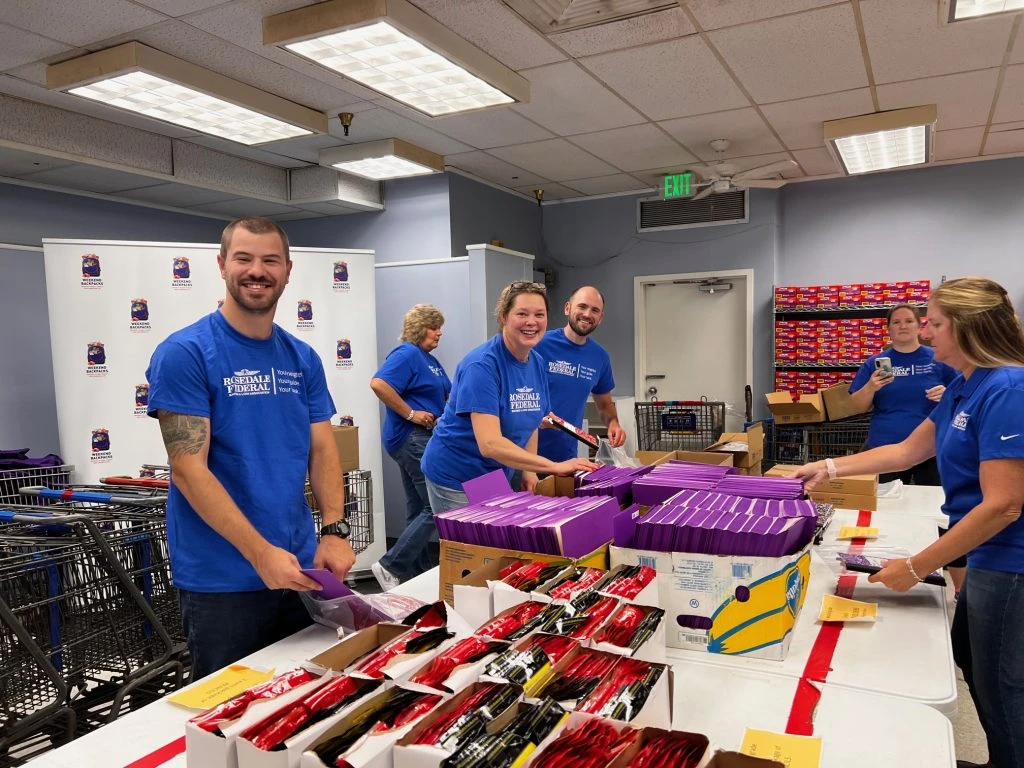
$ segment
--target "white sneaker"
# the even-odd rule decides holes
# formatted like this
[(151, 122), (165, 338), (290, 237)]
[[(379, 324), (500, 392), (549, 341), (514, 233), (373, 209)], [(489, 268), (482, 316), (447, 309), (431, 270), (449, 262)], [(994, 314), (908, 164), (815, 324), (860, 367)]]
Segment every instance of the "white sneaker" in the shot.
[(401, 580), (392, 574), (378, 562), (371, 564), (371, 570), (378, 583), (383, 591), (389, 591), (400, 585)]

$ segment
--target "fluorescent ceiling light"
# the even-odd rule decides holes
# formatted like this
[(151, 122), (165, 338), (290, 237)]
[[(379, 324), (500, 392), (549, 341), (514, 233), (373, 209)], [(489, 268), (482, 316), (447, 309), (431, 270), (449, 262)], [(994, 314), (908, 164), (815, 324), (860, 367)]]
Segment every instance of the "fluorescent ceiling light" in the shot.
[(59, 90), (166, 122), (247, 145), (253, 145), (328, 131), (326, 115), (135, 42), (131, 42), (47, 67), (47, 87), (52, 90)]
[(278, 45), (432, 117), (447, 115), (529, 100), (529, 85), (527, 81), (405, 0), (330, 0), (322, 3), (263, 18), (263, 37), (265, 45)]
[(1024, 0), (947, 0), (947, 7), (946, 22), (952, 22), (995, 14), (1014, 12), (1024, 9)]
[(927, 163), (932, 155), (934, 126), (937, 118), (936, 105), (928, 105), (824, 122), (824, 139), (832, 155), (847, 174), (857, 174)]
[(375, 180), (383, 180), (438, 173), (444, 170), (444, 157), (398, 139), (376, 141), (322, 150), (319, 154), (319, 164), (352, 174)]

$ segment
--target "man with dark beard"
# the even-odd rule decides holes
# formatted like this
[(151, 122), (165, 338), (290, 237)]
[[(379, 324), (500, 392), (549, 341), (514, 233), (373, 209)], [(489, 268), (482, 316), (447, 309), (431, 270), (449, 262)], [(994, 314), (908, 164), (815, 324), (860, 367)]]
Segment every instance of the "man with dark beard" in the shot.
[[(273, 323), (277, 304), (293, 268), (286, 234), (272, 220), (242, 218), (225, 227), (217, 260), (228, 292), (220, 309), (168, 337), (154, 352), (147, 374), (150, 386), (148, 415), (158, 418), (172, 472), (167, 512), (171, 565), (192, 659), (192, 680), (202, 677), (311, 623), (297, 592), (318, 589), (320, 585), (303, 574), (301, 568), (326, 567), (342, 578), (355, 563), (344, 515), (344, 488), (329, 418), (335, 413), (320, 358), (311, 347)], [(322, 540), (318, 546), (313, 519), (303, 493), (307, 473), (323, 515)]]
[[(620, 447), (625, 441), (626, 435), (619, 423), (612, 395), (614, 380), (609, 356), (606, 350), (589, 336), (602, 322), (604, 315), (604, 300), (600, 290), (591, 286), (583, 286), (573, 292), (563, 308), (568, 320), (566, 327), (548, 331), (536, 349), (545, 361), (553, 413), (576, 426), (581, 426), (587, 398), (591, 394), (608, 432), (608, 440), (613, 447)], [(571, 435), (555, 429), (542, 429), (539, 433), (538, 454), (554, 461), (564, 461), (577, 456), (578, 443)]]

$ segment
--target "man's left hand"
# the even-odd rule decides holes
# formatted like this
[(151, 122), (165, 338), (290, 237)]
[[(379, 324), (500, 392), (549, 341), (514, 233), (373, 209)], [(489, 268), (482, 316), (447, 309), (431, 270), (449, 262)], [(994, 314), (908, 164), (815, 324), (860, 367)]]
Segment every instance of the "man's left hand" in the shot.
[(608, 426), (607, 432), (608, 440), (611, 446), (617, 448), (622, 446), (626, 440), (626, 433), (617, 422), (614, 422)]
[(321, 540), (314, 557), (314, 567), (327, 569), (340, 579), (345, 577), (355, 563), (356, 557), (350, 542), (336, 535), (325, 535)]

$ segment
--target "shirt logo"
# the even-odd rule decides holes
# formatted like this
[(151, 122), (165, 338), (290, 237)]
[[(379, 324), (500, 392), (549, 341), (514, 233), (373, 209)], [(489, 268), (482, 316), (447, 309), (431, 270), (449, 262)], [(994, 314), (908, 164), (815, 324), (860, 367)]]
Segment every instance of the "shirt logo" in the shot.
[(230, 397), (236, 396), (263, 395), (271, 394), (271, 386), (272, 378), (270, 374), (263, 374), (259, 371), (244, 369), (234, 372), (234, 376), (222, 378), (226, 393)]
[(430, 370), (436, 377), (440, 377), (442, 374), (442, 368), (439, 366), (428, 365)]
[(560, 360), (556, 361), (553, 360), (548, 362), (548, 369), (549, 373), (563, 375), (571, 377), (577, 377), (577, 367), (569, 362)]
[(966, 430), (970, 416), (966, 411), (960, 411), (953, 420), (951, 425), (952, 427), (961, 431), (966, 431)]
[(1014, 433), (1016, 434), (1006, 435), (1001, 435), (999, 440), (1004, 441), (1009, 440), (1014, 438), (1019, 437), (1020, 433)]
[(541, 398), (540, 393), (535, 391), (530, 386), (524, 386), (516, 389), (516, 391), (509, 394), (509, 402), (510, 410), (515, 413), (530, 412), (539, 412), (541, 409)]

